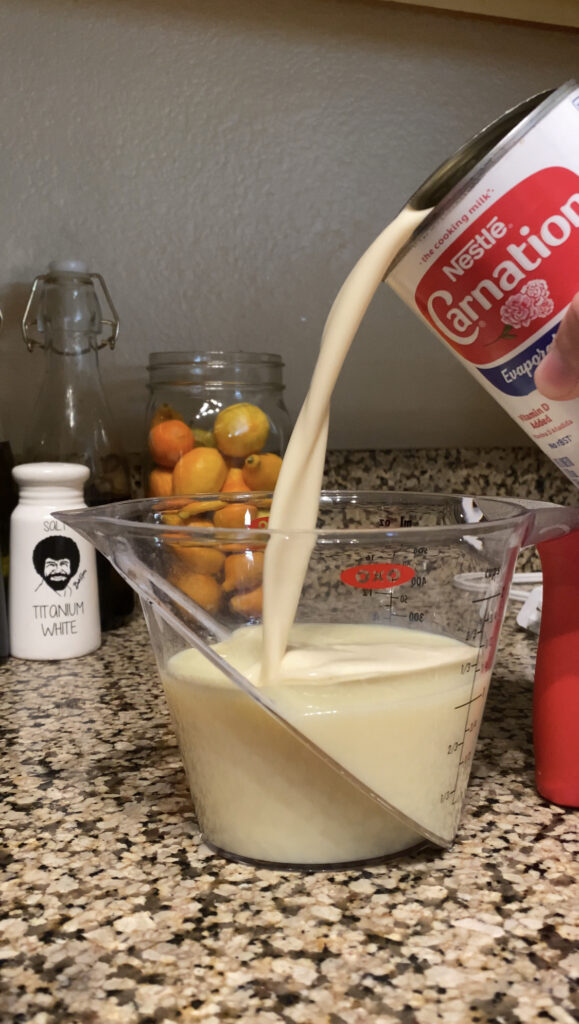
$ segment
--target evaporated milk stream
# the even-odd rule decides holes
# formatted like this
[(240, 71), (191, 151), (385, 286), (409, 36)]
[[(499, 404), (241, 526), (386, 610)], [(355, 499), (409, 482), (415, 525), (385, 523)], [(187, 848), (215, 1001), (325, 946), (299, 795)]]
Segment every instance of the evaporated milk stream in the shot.
[[(275, 678), (287, 646), (289, 631), (293, 623), (314, 541), (312, 534), (317, 520), (325, 460), (331, 395), (344, 361), (366, 311), (378, 287), (395, 256), (429, 212), (404, 209), (371, 245), (351, 271), (335, 299), (324, 328), (319, 354), (308, 391), (291, 436), (275, 490), (269, 522), (270, 529), (280, 532), (270, 538), (266, 549), (264, 569), (264, 599), (263, 618), (264, 640), (261, 680), (266, 682)], [(304, 530), (303, 541), (287, 543), (282, 534)]]

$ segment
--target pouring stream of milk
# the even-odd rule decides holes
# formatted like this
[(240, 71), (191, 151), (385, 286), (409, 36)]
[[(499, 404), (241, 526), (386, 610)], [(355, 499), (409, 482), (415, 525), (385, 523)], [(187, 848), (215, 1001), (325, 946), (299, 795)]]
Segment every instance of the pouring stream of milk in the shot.
[[(314, 540), (312, 533), (316, 525), (325, 459), (331, 395), (344, 361), (368, 306), (394, 257), (430, 211), (405, 208), (364, 253), (343, 284), (332, 306), (324, 328), (319, 354), (308, 391), (291, 436), (276, 486), (268, 526), (276, 531), (267, 544), (264, 567), (264, 605), (263, 612), (264, 644), (261, 682), (274, 678), (286, 648), (289, 631), (294, 619)], [(282, 534), (304, 530), (304, 537), (289, 543)]]

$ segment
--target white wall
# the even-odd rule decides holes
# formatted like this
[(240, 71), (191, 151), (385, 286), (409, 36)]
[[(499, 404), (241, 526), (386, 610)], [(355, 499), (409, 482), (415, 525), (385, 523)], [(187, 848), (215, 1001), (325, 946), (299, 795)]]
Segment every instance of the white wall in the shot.
[[(1, 190), (0, 303), (7, 317), (0, 343), (0, 402), (16, 450), (40, 379), (41, 354), (27, 355), (18, 327), (32, 279), (54, 257), (79, 256), (104, 275), (118, 307), (122, 326), (117, 352), (102, 356), (103, 376), (129, 449), (139, 447), (148, 352), (161, 349), (222, 347), (280, 351), (286, 359), (287, 402), (294, 414), (305, 391), (327, 311), (345, 275), (363, 250), (435, 165), (482, 125), (528, 95), (578, 75), (579, 37), (576, 32), (355, 0), (2, 0), (0, 7), (0, 184)], [(507, 444), (524, 438), (445, 350), (385, 286), (379, 290), (348, 361), (333, 404), (332, 447)]]

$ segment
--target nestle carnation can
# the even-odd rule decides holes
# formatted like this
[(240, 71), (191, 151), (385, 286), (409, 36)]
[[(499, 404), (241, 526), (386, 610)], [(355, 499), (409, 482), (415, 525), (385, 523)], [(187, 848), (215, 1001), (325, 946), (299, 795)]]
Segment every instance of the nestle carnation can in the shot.
[(571, 81), (555, 91), (531, 98), (490, 125), (433, 173), (409, 201), (410, 208), (432, 210), (394, 261), (385, 279), (401, 297), (454, 352), (464, 365), (575, 485), (579, 487), (579, 401), (548, 401), (535, 390), (534, 371), (548, 350), (574, 293), (579, 291), (579, 86)]

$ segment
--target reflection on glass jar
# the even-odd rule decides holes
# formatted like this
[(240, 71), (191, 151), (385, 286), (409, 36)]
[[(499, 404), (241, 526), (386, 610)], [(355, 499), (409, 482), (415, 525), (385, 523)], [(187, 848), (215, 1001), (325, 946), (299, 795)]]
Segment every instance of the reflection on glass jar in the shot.
[(289, 416), (283, 398), (283, 362), (278, 354), (246, 352), (185, 352), (151, 352), (148, 365), (150, 395), (146, 418), (146, 450), (144, 460), (145, 491), (148, 496), (168, 496), (172, 494), (273, 489), (290, 432)]

